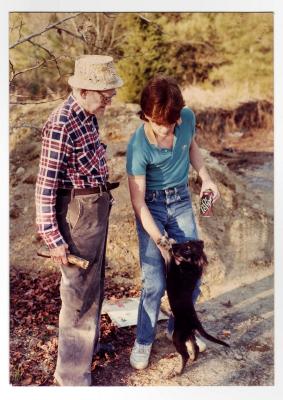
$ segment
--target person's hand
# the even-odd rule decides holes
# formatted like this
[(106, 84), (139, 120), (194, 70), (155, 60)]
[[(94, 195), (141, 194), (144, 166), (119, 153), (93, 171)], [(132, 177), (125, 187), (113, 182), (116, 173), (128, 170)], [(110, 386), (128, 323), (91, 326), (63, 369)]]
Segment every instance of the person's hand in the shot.
[(203, 181), (202, 184), (200, 195), (201, 198), (202, 196), (204, 191), (211, 189), (212, 190), (214, 195), (213, 200), (213, 204), (216, 201), (220, 198), (220, 194), (216, 184), (211, 180), (206, 180), (208, 181)]
[(157, 241), (156, 244), (161, 253), (162, 257), (163, 257), (166, 264), (167, 264), (170, 262), (171, 256), (170, 252), (172, 245), (172, 244), (176, 242), (175, 240), (168, 237), (166, 233), (165, 235), (161, 236)]
[(159, 248), (159, 249), (163, 258), (164, 258), (165, 263), (168, 264), (170, 261), (171, 256), (170, 255), (169, 251), (163, 247), (159, 245), (156, 246)]
[(67, 255), (69, 253), (68, 250), (68, 246), (66, 243), (55, 248), (50, 249), (50, 253), (52, 261), (56, 264), (59, 265), (64, 264), (62, 265), (66, 265), (68, 264)]

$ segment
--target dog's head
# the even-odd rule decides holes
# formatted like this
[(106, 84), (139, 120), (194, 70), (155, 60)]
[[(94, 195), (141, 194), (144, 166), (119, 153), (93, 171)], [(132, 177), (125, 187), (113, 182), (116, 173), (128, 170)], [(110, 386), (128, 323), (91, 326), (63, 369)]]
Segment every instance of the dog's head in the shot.
[(200, 240), (190, 240), (183, 243), (172, 243), (172, 255), (176, 258), (182, 263), (188, 263), (196, 265), (201, 271), (208, 263), (206, 256), (204, 252), (204, 242)]

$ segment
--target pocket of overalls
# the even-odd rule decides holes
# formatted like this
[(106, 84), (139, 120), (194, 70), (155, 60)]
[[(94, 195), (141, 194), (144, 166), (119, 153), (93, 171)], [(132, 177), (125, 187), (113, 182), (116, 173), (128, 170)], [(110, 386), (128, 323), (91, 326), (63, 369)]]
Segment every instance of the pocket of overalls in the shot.
[(79, 198), (76, 197), (72, 199), (68, 206), (67, 215), (66, 214), (66, 219), (72, 231), (75, 229), (82, 214), (82, 206), (80, 201)]

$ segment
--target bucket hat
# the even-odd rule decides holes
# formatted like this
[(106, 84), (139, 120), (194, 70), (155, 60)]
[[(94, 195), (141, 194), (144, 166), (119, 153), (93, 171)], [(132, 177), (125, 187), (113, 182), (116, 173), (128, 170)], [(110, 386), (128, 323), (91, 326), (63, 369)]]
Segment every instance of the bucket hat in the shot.
[(113, 59), (111, 56), (99, 55), (85, 55), (78, 58), (75, 62), (75, 69), (74, 74), (67, 80), (70, 86), (78, 89), (97, 90), (107, 90), (117, 88), (122, 86), (123, 82), (117, 73), (115, 69)]

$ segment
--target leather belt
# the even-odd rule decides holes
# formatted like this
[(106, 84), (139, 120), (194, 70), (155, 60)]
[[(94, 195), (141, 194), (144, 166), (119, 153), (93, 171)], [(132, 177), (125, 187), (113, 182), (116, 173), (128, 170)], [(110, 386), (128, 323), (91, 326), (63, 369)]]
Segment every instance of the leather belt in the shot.
[(107, 192), (116, 188), (120, 185), (120, 182), (108, 182), (105, 184), (101, 184), (96, 187), (90, 188), (75, 189), (73, 188), (59, 188), (57, 191), (58, 194), (65, 195), (69, 195), (76, 196), (94, 194), (105, 192)]

